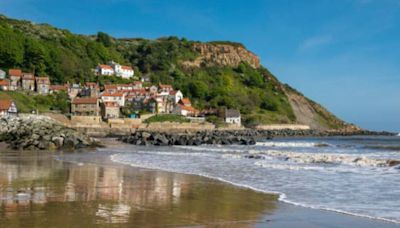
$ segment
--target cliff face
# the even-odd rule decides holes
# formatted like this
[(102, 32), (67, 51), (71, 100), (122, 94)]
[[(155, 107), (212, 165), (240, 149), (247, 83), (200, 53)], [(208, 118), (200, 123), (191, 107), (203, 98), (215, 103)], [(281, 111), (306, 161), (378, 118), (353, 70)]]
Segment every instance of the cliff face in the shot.
[(253, 53), (249, 51), (240, 45), (224, 44), (202, 43), (193, 44), (193, 50), (200, 54), (194, 61), (185, 61), (181, 63), (187, 67), (198, 67), (207, 66), (205, 67), (214, 66), (223, 66), (236, 67), (242, 62), (246, 62), (254, 68), (260, 68), (260, 61), (258, 57)]
[(309, 126), (313, 129), (323, 130), (352, 128), (354, 128), (349, 130), (361, 130), (355, 126), (346, 124), (346, 123), (338, 118), (323, 107), (322, 106), (307, 98), (300, 93), (293, 89), (285, 85), (283, 88), (290, 104), (296, 117), (296, 123), (300, 124), (304, 124)]

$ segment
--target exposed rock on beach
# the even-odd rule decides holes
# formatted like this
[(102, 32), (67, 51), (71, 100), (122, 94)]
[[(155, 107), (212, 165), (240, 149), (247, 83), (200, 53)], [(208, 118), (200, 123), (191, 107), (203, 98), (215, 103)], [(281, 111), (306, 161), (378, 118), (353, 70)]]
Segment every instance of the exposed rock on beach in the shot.
[(9, 116), (0, 118), (0, 142), (5, 142), (11, 149), (22, 150), (46, 150), (69, 149), (75, 149), (88, 147), (94, 145), (95, 141), (89, 137), (82, 134), (73, 129), (64, 126), (60, 123), (48, 117), (32, 115), (25, 115), (21, 116)]

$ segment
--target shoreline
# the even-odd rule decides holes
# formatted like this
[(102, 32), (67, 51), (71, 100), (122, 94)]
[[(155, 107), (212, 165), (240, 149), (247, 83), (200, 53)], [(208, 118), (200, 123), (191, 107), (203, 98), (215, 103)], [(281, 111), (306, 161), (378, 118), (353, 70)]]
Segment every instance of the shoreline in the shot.
[[(128, 227), (133, 225), (152, 226), (174, 225), (179, 226), (208, 226), (263, 227), (267, 226), (276, 227), (318, 227), (322, 226), (341, 227), (345, 226), (380, 227), (394, 227), (398, 224), (385, 221), (294, 205), (289, 203), (280, 201), (278, 195), (259, 191), (212, 178), (194, 174), (186, 174), (156, 169), (142, 168), (111, 161), (111, 156), (116, 153), (111, 150), (125, 145), (115, 140), (105, 139), (106, 147), (90, 153), (45, 153), (40, 151), (20, 153), (15, 157), (15, 150), (0, 154), (0, 174), (18, 164), (18, 170), (30, 170), (26, 163), (32, 163), (34, 170), (40, 171), (37, 178), (43, 179), (43, 173), (61, 173), (61, 178), (56, 178), (49, 182), (51, 187), (46, 191), (52, 191), (54, 184), (65, 186), (61, 188), (65, 195), (44, 194), (53, 196), (39, 203), (42, 213), (52, 218), (56, 212), (47, 211), (46, 207), (48, 203), (59, 205), (63, 209), (59, 213), (63, 214), (66, 204), (72, 210), (82, 207), (89, 209), (79, 212), (87, 216), (88, 221), (72, 221), (83, 216), (77, 213), (71, 215), (74, 219), (68, 219), (62, 226), (75, 225), (79, 222), (85, 223), (86, 228), (99, 225), (97, 218), (106, 215), (117, 219), (115, 224), (110, 220), (101, 220), (103, 225), (114, 225), (118, 224), (123, 227)], [(121, 201), (125, 207), (129, 205), (131, 213), (126, 219), (113, 214), (113, 210), (120, 207), (104, 205), (120, 205)], [(33, 183), (20, 189), (14, 189), (18, 205), (25, 201), (18, 198), (25, 190), (38, 188), (40, 193), (41, 187), (33, 179)], [(0, 212), (0, 224), (6, 224), (10, 218), (3, 217)], [(16, 179), (17, 181), (26, 179), (25, 175), (31, 176), (33, 172), (29, 172)], [(132, 212), (136, 216), (140, 216), (140, 220), (131, 220)], [(5, 189), (1, 187), (5, 185), (0, 182), (0, 192), (4, 196)], [(34, 205), (38, 204), (34, 199), (27, 201)], [(30, 219), (22, 217), (22, 221), (29, 223)], [(36, 213), (20, 214), (26, 216), (32, 216)], [(187, 210), (193, 211), (191, 215), (187, 214)], [(6, 205), (3, 198), (0, 203)], [(166, 217), (168, 213), (174, 214)], [(69, 192), (74, 189), (74, 194)], [(173, 208), (173, 212), (167, 212)], [(93, 209), (98, 210), (94, 214)], [(68, 203), (71, 199), (73, 204)], [(93, 223), (94, 219), (98, 222)]]
[[(287, 200), (286, 199), (286, 194), (282, 192), (269, 191), (265, 190), (258, 189), (247, 185), (243, 185), (234, 183), (235, 182), (228, 181), (222, 178), (214, 177), (195, 173), (183, 172), (178, 172), (174, 170), (163, 169), (157, 168), (156, 169), (138, 165), (128, 164), (130, 163), (119, 162), (114, 159), (115, 154), (110, 156), (110, 160), (114, 163), (121, 164), (130, 167), (144, 169), (154, 170), (173, 173), (196, 176), (203, 178), (211, 179), (217, 181), (240, 188), (247, 189), (256, 192), (268, 195), (273, 195), (277, 196), (277, 201), (281, 203), (296, 207), (300, 207), (309, 210), (314, 210), (322, 212), (333, 213), (338, 215), (349, 216), (362, 219), (365, 219), (378, 222), (383, 222), (384, 224), (391, 225), (400, 226), (400, 221), (397, 221), (389, 219), (354, 213), (349, 212), (335, 209), (331, 208), (321, 208), (305, 205)], [(336, 137), (334, 136), (319, 136), (322, 137)], [(349, 137), (348, 135), (343, 137)], [(118, 142), (115, 144), (118, 145)]]
[(114, 155), (110, 155), (110, 160), (115, 163), (135, 168), (152, 170), (179, 174), (197, 176), (203, 178), (211, 179), (217, 181), (240, 188), (247, 189), (256, 192), (268, 195), (273, 195), (277, 196), (277, 201), (281, 203), (296, 207), (299, 207), (310, 210), (315, 210), (323, 212), (335, 213), (335, 214), (354, 217), (358, 218), (367, 219), (373, 221), (383, 222), (389, 224), (400, 225), (400, 222), (398, 221), (377, 217), (370, 216), (366, 215), (353, 213), (345, 211), (335, 209), (331, 208), (321, 208), (310, 206), (305, 205), (287, 200), (286, 199), (286, 194), (281, 192), (270, 191), (258, 189), (247, 185), (236, 184), (236, 183), (220, 178), (199, 174), (186, 172), (178, 172), (173, 170), (154, 168), (149, 168), (142, 166), (134, 165), (127, 163), (115, 161), (113, 158)]

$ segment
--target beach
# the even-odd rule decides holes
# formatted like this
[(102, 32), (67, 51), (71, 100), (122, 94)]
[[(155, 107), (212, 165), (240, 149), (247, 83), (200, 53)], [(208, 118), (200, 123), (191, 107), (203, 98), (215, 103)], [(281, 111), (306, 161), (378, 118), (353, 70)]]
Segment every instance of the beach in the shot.
[[(361, 227), (395, 227), (396, 223), (391, 223), (333, 212), (313, 209), (291, 205), (278, 201), (278, 195), (263, 193), (204, 177), (150, 169), (139, 168), (112, 162), (106, 148), (72, 153), (54, 152), (15, 152), (3, 148), (0, 157), (0, 227), (173, 227), (177, 226), (210, 227), (344, 227), (352, 226)], [(110, 140), (107, 144), (109, 148), (125, 146)]]

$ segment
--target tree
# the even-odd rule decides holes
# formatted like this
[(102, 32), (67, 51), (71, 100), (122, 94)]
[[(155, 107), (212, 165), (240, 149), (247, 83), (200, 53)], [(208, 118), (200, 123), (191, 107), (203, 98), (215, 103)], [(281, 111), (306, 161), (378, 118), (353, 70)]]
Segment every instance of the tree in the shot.
[(202, 99), (206, 97), (208, 89), (208, 87), (204, 82), (200, 81), (196, 80), (198, 81), (196, 81), (189, 83), (189, 91), (194, 98), (197, 98)]
[(106, 33), (102, 32), (98, 32), (97, 37), (97, 41), (101, 43), (106, 47), (111, 47), (112, 45), (112, 38)]
[(24, 65), (27, 69), (29, 69), (37, 74), (44, 74), (46, 69), (46, 56), (47, 54), (42, 44), (34, 39), (28, 38), (25, 41)]

